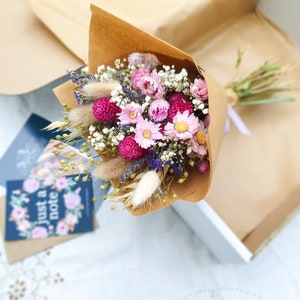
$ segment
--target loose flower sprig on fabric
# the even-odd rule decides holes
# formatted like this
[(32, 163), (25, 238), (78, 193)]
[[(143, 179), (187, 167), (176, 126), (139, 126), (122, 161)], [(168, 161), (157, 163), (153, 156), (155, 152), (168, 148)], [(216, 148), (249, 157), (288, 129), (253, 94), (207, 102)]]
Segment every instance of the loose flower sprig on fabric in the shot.
[[(280, 92), (287, 92), (291, 90), (284, 81), (286, 68), (280, 63), (276, 61), (267, 61), (266, 61), (244, 77), (234, 80), (227, 85), (226, 88), (228, 92), (230, 103), (233, 107), (236, 106), (256, 105), (280, 102), (291, 101), (295, 100), (295, 98), (290, 96), (282, 96)], [(241, 63), (246, 50), (247, 49), (238, 49), (236, 65), (236, 69), (238, 69)]]
[[(250, 135), (250, 131), (246, 125), (236, 112), (235, 107), (244, 106), (268, 104), (281, 102), (294, 101), (295, 97), (283, 95), (282, 93), (290, 92), (293, 89), (286, 83), (286, 74), (287, 68), (278, 62), (274, 61), (274, 62), (265, 61), (264, 63), (245, 76), (231, 81), (230, 83), (225, 86), (228, 98), (228, 118), (226, 123), (224, 132), (225, 134), (229, 133), (229, 118), (234, 123), (240, 132), (245, 135)], [(236, 69), (238, 70), (246, 50), (247, 49), (238, 49), (238, 53), (236, 63)]]
[[(156, 56), (150, 53), (132, 53), (125, 59), (116, 59), (114, 67), (102, 65), (98, 67), (97, 74), (89, 74), (88, 70), (84, 70), (79, 74), (75, 72), (69, 72), (70, 77), (75, 86), (74, 94), (79, 106), (68, 111), (64, 121), (52, 123), (49, 128), (65, 129), (72, 131), (67, 139), (71, 140), (82, 135), (103, 160), (93, 172), (93, 176), (101, 179), (113, 181), (115, 188), (108, 196), (113, 201), (122, 201), (126, 207), (136, 208), (151, 203), (152, 196), (164, 202), (167, 195), (176, 198), (176, 194), (171, 188), (171, 183), (175, 180), (181, 183), (188, 179), (187, 166), (197, 168), (200, 174), (205, 174), (210, 170), (207, 141), (209, 121), (208, 94), (206, 83), (200, 74), (197, 78), (190, 79), (186, 69), (176, 70), (175, 66), (161, 64)], [(87, 146), (85, 151), (90, 152)]]

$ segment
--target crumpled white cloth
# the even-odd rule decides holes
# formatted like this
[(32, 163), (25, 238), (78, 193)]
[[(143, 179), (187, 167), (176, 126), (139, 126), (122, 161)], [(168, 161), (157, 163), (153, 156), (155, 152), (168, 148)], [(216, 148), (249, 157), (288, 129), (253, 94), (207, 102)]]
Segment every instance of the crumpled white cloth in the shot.
[[(300, 223), (300, 215), (296, 216), (258, 255), (250, 264), (225, 265), (220, 263), (213, 257), (199, 238), (192, 232), (171, 207), (146, 216), (136, 217), (132, 216), (119, 204), (113, 211), (111, 203), (105, 202), (96, 214), (100, 228), (91, 233), (84, 234), (80, 237), (56, 246), (49, 250), (33, 256), (13, 265), (6, 265), (2, 241), (0, 246), (0, 299), (6, 300), (13, 296), (20, 299), (40, 299), (59, 300), (63, 299), (140, 300), (281, 300), (300, 300), (300, 241), (299, 237)], [(53, 121), (62, 117), (62, 110), (52, 94), (51, 87), (58, 85), (58, 81), (36, 92), (16, 97), (0, 97), (0, 157), (18, 131), (32, 112), (36, 113)]]

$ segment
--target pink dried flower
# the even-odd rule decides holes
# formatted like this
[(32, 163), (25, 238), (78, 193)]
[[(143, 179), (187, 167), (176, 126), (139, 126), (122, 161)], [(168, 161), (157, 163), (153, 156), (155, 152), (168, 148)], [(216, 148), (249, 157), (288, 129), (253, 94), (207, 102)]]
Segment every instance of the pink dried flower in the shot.
[(121, 157), (128, 160), (133, 160), (138, 159), (144, 156), (147, 152), (147, 150), (142, 148), (135, 140), (134, 136), (132, 135), (124, 138), (120, 143), (118, 147), (118, 151)]
[(195, 78), (194, 83), (193, 82), (190, 86), (190, 91), (193, 96), (198, 99), (203, 100), (207, 100), (208, 98), (208, 92), (207, 88), (206, 81), (201, 79), (196, 79)]
[(142, 108), (139, 104), (135, 103), (130, 103), (132, 104), (127, 104), (123, 110), (118, 114), (118, 117), (120, 121), (121, 125), (132, 124), (136, 124), (141, 117), (142, 113)]
[(162, 99), (158, 99), (158, 100), (153, 101), (150, 105), (148, 112), (149, 115), (152, 120), (158, 122), (162, 121), (167, 118), (170, 105), (167, 100)]
[(206, 132), (204, 124), (202, 121), (200, 121), (198, 130), (195, 134), (190, 140), (192, 149), (198, 156), (202, 157), (207, 154), (206, 134)]
[(180, 92), (176, 92), (174, 93), (170, 96), (168, 102), (169, 100), (170, 105), (171, 105), (178, 101), (184, 102), (188, 102), (189, 101), (188, 97), (184, 94)]
[(198, 166), (198, 170), (201, 174), (205, 174), (206, 173), (210, 170), (210, 166), (208, 161), (206, 160), (202, 161), (201, 161)]
[(193, 111), (193, 106), (191, 102), (179, 101), (175, 101), (170, 107), (168, 114), (168, 121), (171, 122), (172, 122), (174, 117), (178, 112), (181, 113), (185, 112), (187, 110), (190, 115)]
[(132, 66), (137, 66), (141, 64), (142, 64), (143, 60), (143, 56), (142, 53), (136, 52), (132, 53), (128, 56), (128, 64)]
[(131, 80), (130, 84), (133, 88), (138, 89), (139, 89), (139, 86), (141, 86), (143, 81), (143, 78), (151, 76), (149, 70), (145, 69), (136, 69), (131, 72)]
[(163, 136), (161, 132), (160, 131), (160, 124), (156, 124), (152, 122), (147, 120), (141, 119), (136, 125), (136, 127), (134, 131), (135, 133), (135, 140), (142, 148), (146, 149), (155, 144), (156, 140), (160, 140)]
[(136, 67), (139, 65), (143, 64), (145, 68), (151, 70), (155, 68), (158, 64), (159, 63), (158, 58), (154, 55), (150, 53), (140, 53), (136, 52), (131, 54), (128, 56), (128, 64)]
[(93, 107), (93, 113), (96, 119), (97, 119), (102, 122), (113, 122), (117, 120), (117, 114), (121, 112), (121, 109), (114, 103), (110, 102), (110, 98), (105, 97), (99, 99), (94, 102)]
[(143, 62), (142, 62), (145, 68), (147, 68), (151, 70), (155, 68), (159, 63), (159, 61), (157, 57), (153, 54), (149, 53), (144, 53), (142, 54), (143, 56)]
[(160, 83), (160, 79), (156, 71), (157, 70), (155, 70), (150, 73), (148, 70), (144, 69), (140, 69), (132, 71), (131, 76), (131, 81), (130, 85), (135, 89), (140, 90), (143, 95), (148, 96), (149, 96), (155, 99), (162, 98), (165, 92), (163, 87)]
[(165, 127), (165, 134), (174, 137), (176, 137), (183, 140), (192, 138), (194, 134), (198, 131), (199, 127), (199, 122), (198, 118), (193, 115), (195, 114), (189, 114), (188, 110), (183, 112), (183, 113), (178, 112), (173, 119), (173, 122), (168, 122)]
[(211, 115), (207, 114), (204, 120), (204, 123), (206, 127), (208, 127), (210, 123), (210, 116)]

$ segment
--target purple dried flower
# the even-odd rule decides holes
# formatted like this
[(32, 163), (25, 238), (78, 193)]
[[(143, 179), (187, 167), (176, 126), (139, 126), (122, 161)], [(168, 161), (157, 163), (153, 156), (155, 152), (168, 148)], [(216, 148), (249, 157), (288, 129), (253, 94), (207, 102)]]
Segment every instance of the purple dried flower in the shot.
[(146, 157), (148, 166), (153, 170), (162, 170), (163, 166), (163, 163), (161, 159), (157, 153), (153, 151), (150, 151)]

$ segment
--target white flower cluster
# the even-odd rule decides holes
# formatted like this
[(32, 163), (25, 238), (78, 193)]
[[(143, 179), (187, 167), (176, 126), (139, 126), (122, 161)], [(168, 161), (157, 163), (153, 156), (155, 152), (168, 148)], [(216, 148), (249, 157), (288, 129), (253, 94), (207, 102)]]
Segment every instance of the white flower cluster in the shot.
[(122, 109), (124, 109), (127, 104), (128, 104), (128, 100), (125, 96), (121, 86), (117, 87), (119, 88), (114, 89), (111, 93), (111, 95), (110, 102), (118, 104), (116, 105)]
[(199, 110), (202, 111), (203, 114), (207, 114), (208, 113), (208, 109), (204, 107), (206, 106), (205, 105), (203, 101), (199, 99), (194, 99), (196, 98), (192, 99), (192, 103), (194, 107), (195, 110)]
[(174, 66), (168, 66), (164, 65), (163, 68), (164, 70), (159, 71), (158, 74), (161, 80), (162, 85), (166, 87), (171, 90), (178, 92), (182, 92), (186, 94), (190, 93), (189, 92), (189, 85), (190, 85), (187, 71), (184, 68), (178, 73), (177, 74)]
[(89, 128), (89, 135), (87, 138), (93, 148), (97, 151), (101, 151), (105, 150), (106, 147), (115, 147), (119, 145), (120, 141), (122, 141), (125, 137), (125, 136), (124, 132), (116, 130), (118, 129), (114, 127), (109, 128), (107, 127), (102, 128), (102, 130), (93, 125), (92, 124)]
[(99, 77), (99, 81), (102, 82), (109, 82), (114, 81), (114, 77), (116, 73), (116, 70), (110, 66), (100, 65), (97, 69), (97, 74), (95, 74)]
[[(163, 147), (167, 150), (164, 150), (160, 157), (163, 163), (170, 162), (174, 162), (175, 157), (178, 162), (183, 162), (187, 154), (188, 156), (192, 151), (192, 150), (189, 144), (184, 143), (181, 141), (174, 141), (173, 139), (172, 143), (168, 143), (168, 147)], [(166, 142), (161, 142), (161, 144), (166, 144)]]

